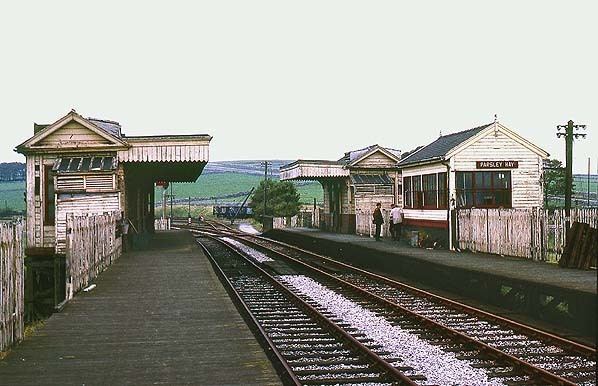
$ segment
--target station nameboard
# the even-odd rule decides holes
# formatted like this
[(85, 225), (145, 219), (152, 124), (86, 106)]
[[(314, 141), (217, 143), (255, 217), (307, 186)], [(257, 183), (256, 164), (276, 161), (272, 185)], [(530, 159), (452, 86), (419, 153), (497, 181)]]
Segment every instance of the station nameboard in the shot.
[(518, 168), (518, 161), (514, 161), (503, 160), (499, 161), (476, 161), (476, 168), (479, 169), (513, 169)]

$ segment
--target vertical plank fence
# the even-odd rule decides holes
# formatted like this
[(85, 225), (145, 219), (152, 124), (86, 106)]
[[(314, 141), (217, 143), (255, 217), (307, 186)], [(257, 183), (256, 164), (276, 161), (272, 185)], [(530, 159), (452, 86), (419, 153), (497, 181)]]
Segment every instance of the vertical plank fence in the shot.
[[(562, 255), (565, 245), (565, 209), (550, 210), (538, 208), (529, 209), (458, 209), (457, 214), (457, 235), (459, 248), (468, 250), (528, 258), (542, 261), (557, 262)], [(598, 208), (573, 208), (571, 212), (571, 224), (575, 221), (588, 224), (594, 228), (598, 228)]]
[[(364, 210), (356, 209), (356, 234), (362, 236), (366, 235), (370, 237), (374, 237), (375, 233), (375, 224), (373, 224), (373, 211), (368, 209), (369, 210)], [(381, 210), (383, 216), (384, 222), (382, 225), (381, 234), (382, 238), (390, 238), (391, 236), (389, 227), (390, 223), (390, 210), (383, 208)]]
[(24, 253), (23, 224), (20, 222), (15, 224), (7, 223), (0, 223), (0, 352), (5, 351), (11, 346), (21, 340), (22, 340), (24, 331)]
[(154, 229), (157, 230), (170, 230), (171, 228), (171, 223), (170, 218), (159, 218), (154, 220)]
[(279, 228), (292, 227), (319, 228), (320, 224), (320, 215), (321, 209), (317, 208), (314, 210), (303, 210), (299, 212), (296, 216), (288, 217), (273, 217), (273, 228), (275, 229)]
[(67, 215), (66, 266), (66, 298), (71, 300), (75, 293), (88, 286), (99, 274), (116, 260), (122, 254), (122, 237), (116, 237), (116, 231), (120, 224), (120, 213), (116, 212), (108, 214), (87, 216)]

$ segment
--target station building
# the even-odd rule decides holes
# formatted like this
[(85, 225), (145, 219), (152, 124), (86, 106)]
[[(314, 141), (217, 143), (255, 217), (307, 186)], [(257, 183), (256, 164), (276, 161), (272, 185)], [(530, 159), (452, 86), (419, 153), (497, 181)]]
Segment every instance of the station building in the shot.
[(52, 124), (44, 125), (34, 124), (34, 135), (16, 147), (16, 151), (25, 155), (27, 178), (26, 190), (27, 210), (27, 254), (32, 255), (59, 255), (65, 253), (66, 215), (99, 214), (118, 211), (122, 213), (124, 221), (130, 225), (132, 237), (142, 237), (154, 231), (154, 185), (156, 181), (171, 182), (193, 182), (198, 178), (209, 159), (209, 144), (212, 137), (206, 134), (188, 135), (125, 136), (118, 122), (84, 117), (73, 110)]
[[(400, 160), (401, 151), (377, 145), (373, 145), (365, 148), (347, 152), (338, 160), (299, 160), (280, 167), (280, 180), (310, 180), (320, 182), (324, 190), (323, 213), (320, 217), (320, 229), (343, 233), (354, 234), (359, 226), (356, 222), (356, 213), (364, 213), (372, 210), (377, 202), (382, 203), (383, 207), (388, 208), (392, 203), (400, 204), (401, 198), (401, 181), (399, 169), (397, 164)], [(368, 224), (372, 222), (367, 217)]]
[(463, 208), (530, 208), (543, 206), (543, 165), (549, 154), (540, 148), (503, 125), (496, 121), (491, 123), (460, 132), (441, 136), (436, 140), (404, 157), (398, 164), (402, 174), (403, 190), (404, 225), (412, 229), (424, 229), (436, 234), (451, 246), (455, 232), (454, 217), (455, 210)]

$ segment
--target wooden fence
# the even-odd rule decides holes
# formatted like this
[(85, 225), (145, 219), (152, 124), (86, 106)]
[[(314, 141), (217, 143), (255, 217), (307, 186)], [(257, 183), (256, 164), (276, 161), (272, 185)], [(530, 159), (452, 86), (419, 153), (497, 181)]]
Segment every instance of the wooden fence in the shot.
[[(298, 215), (291, 217), (273, 217), (273, 228), (297, 227), (316, 228), (320, 228), (320, 219), (327, 216), (321, 212), (324, 210), (318, 208), (316, 211), (301, 211)], [(358, 210), (355, 215), (356, 223), (356, 234), (364, 236), (366, 235), (374, 238), (375, 226), (372, 222), (372, 210), (362, 211)], [(381, 236), (390, 238), (391, 237), (389, 229), (389, 218), (390, 210), (386, 209), (382, 209), (384, 221), (381, 232)]]
[(24, 254), (23, 223), (0, 223), (0, 352), (5, 350), (22, 339), (24, 331)]
[[(361, 235), (361, 236), (366, 235), (370, 237), (374, 237), (375, 233), (375, 224), (373, 224), (373, 210), (357, 210), (355, 216), (356, 214), (356, 234)], [(391, 236), (389, 228), (390, 221), (389, 217), (390, 213), (390, 210), (383, 208), (381, 211), (383, 216), (384, 222), (382, 226), (381, 233), (382, 238), (390, 238)]]
[(315, 211), (309, 210), (303, 210), (299, 212), (296, 216), (288, 217), (273, 217), (273, 229), (291, 227), (318, 228), (320, 224), (321, 209), (317, 208)]
[(87, 216), (67, 215), (66, 266), (66, 299), (71, 299), (75, 293), (84, 288), (101, 272), (115, 261), (122, 254), (122, 237), (117, 237), (117, 230), (120, 226), (120, 213), (116, 212), (108, 214)]
[[(457, 238), (459, 248), (482, 252), (529, 258), (535, 260), (558, 262), (564, 250), (566, 229), (564, 209), (551, 210), (536, 208), (529, 209), (461, 209), (457, 211)], [(571, 212), (570, 224), (576, 221), (588, 224), (594, 228), (598, 228), (598, 208), (573, 208)]]
[(171, 223), (170, 218), (159, 218), (154, 220), (154, 229), (157, 230), (170, 230), (171, 228)]

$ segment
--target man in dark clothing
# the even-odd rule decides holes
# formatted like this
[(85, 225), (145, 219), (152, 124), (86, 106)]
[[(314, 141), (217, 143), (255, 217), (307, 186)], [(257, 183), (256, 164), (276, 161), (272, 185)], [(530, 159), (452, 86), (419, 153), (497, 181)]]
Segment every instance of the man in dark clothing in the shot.
[(373, 213), (373, 222), (376, 226), (375, 233), (375, 237), (376, 241), (380, 241), (380, 236), (382, 224), (384, 223), (383, 217), (381, 211), (381, 203), (377, 203), (376, 208)]

